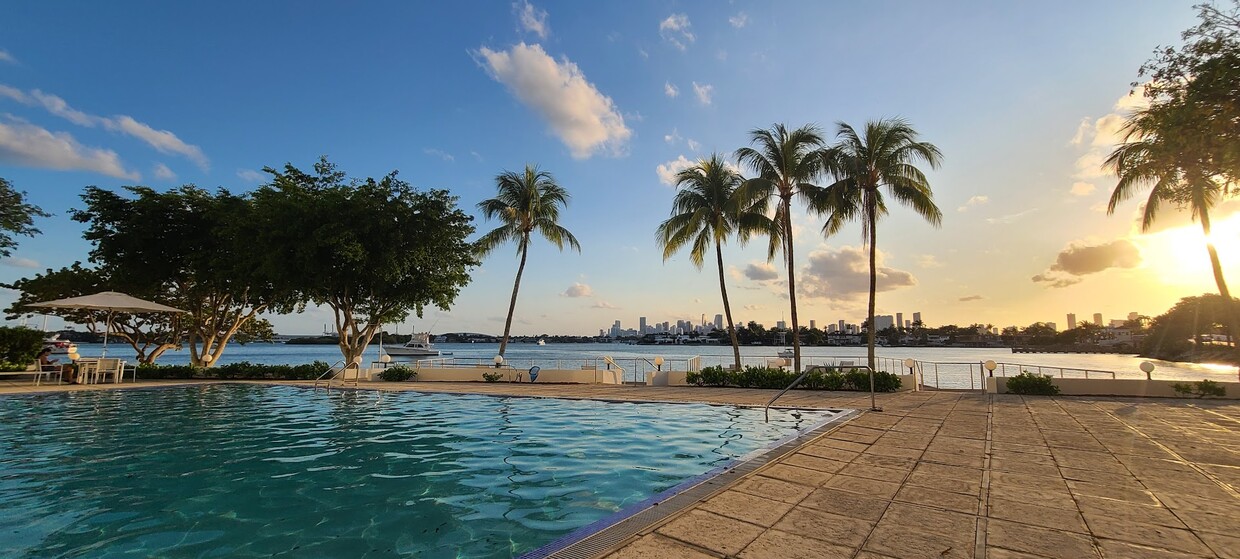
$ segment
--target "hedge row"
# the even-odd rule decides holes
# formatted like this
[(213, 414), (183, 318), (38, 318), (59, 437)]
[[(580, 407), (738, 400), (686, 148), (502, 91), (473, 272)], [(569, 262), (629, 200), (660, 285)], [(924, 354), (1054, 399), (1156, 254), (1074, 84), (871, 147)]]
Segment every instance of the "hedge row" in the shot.
[(137, 370), (137, 377), (143, 379), (202, 379), (263, 380), (314, 380), (328, 370), (329, 364), (320, 360), (309, 364), (295, 365), (266, 365), (241, 362), (207, 368), (184, 365), (141, 365)]
[[(707, 386), (776, 389), (784, 389), (797, 378), (797, 374), (783, 369), (751, 366), (739, 371), (726, 370), (720, 366), (704, 367), (700, 372), (689, 372), (687, 376), (688, 383), (700, 386)], [(847, 371), (831, 370), (817, 370), (810, 372), (796, 388), (815, 390), (853, 391), (870, 391), (870, 377), (868, 371), (856, 368)], [(887, 372), (874, 372), (874, 389), (879, 392), (892, 392), (901, 389), (900, 376)]]

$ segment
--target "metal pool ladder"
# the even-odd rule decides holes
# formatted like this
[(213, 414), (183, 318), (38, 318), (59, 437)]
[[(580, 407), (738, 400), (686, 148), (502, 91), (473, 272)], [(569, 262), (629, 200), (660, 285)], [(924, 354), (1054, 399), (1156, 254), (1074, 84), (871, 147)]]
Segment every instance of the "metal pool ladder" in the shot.
[[(769, 400), (764, 407), (765, 420), (769, 422), (769, 410), (773, 403), (787, 392), (796, 386), (811, 372), (819, 369), (840, 368), (843, 367), (836, 367), (814, 366), (808, 368), (804, 371), (789, 385)], [(874, 370), (867, 365), (848, 365), (847, 367), (854, 369), (867, 369), (869, 373), (870, 387), (871, 411), (883, 411), (876, 406), (875, 397), (875, 391)]]
[(344, 387), (348, 381), (346, 373), (350, 368), (354, 369), (356, 373), (352, 384), (355, 388), (359, 386), (360, 372), (360, 364), (356, 363), (351, 363), (345, 364), (342, 358), (332, 365), (323, 373), (316, 378), (313, 385), (316, 390), (321, 386), (329, 390), (336, 379), (340, 376), (340, 386)]

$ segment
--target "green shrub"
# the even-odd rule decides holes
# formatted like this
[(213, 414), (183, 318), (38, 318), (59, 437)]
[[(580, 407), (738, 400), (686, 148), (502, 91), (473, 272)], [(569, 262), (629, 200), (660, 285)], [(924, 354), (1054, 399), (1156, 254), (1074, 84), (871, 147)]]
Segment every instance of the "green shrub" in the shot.
[(692, 385), (699, 386), (703, 385), (701, 372), (697, 371), (688, 371), (686, 375), (686, 383)]
[(1198, 398), (1203, 398), (1207, 396), (1211, 396), (1222, 397), (1226, 396), (1226, 387), (1216, 382), (1209, 380), (1201, 380), (1203, 381), (1192, 383), (1174, 383), (1172, 386), (1176, 393), (1183, 396), (1194, 395)]
[(1025, 371), (1020, 374), (1008, 378), (1006, 384), (1008, 393), (1024, 395), (1037, 395), (1052, 396), (1060, 394), (1059, 388), (1052, 382), (1052, 378), (1048, 375), (1040, 375)]
[(499, 372), (484, 372), (482, 375), (484, 381), (490, 383), (497, 382), (503, 378), (504, 374)]
[(417, 375), (416, 371), (406, 366), (400, 365), (386, 368), (379, 374), (379, 378), (384, 381), (391, 382), (403, 382), (415, 378)]
[(704, 367), (700, 372), (700, 380), (698, 385), (715, 386), (723, 387), (729, 385), (732, 372), (726, 370), (721, 366)]
[(321, 360), (309, 364), (293, 365), (266, 365), (241, 362), (207, 368), (184, 365), (139, 365), (136, 377), (146, 379), (182, 379), (259, 380), (314, 380), (328, 370), (329, 365)]
[[(738, 372), (727, 370), (720, 366), (712, 366), (687, 374), (686, 381), (690, 384), (700, 386), (730, 386), (743, 388), (784, 389), (796, 379), (798, 375), (784, 369), (755, 366), (749, 366)], [(869, 371), (855, 368), (845, 372), (835, 369), (818, 369), (810, 372), (797, 387), (801, 389), (824, 390), (870, 391)], [(900, 389), (901, 383), (898, 375), (885, 372), (875, 372), (875, 390), (879, 392), (892, 392)]]
[(34, 362), (43, 345), (44, 334), (37, 330), (21, 327), (0, 327), (0, 371), (23, 371)]

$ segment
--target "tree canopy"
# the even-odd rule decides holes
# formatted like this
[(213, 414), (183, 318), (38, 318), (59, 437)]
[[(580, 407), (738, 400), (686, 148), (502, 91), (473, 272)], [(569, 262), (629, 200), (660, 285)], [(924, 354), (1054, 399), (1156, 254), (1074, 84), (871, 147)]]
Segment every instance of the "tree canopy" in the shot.
[(255, 215), (243, 230), (246, 240), (265, 248), (257, 267), (269, 282), (290, 289), (298, 302), (328, 305), (333, 312), (339, 345), (346, 362), (358, 360), (381, 324), (401, 322), (412, 312), (421, 317), (426, 306), (448, 310), (462, 287), (470, 281), (469, 271), (478, 265), (477, 248), (466, 239), (473, 233), (472, 218), (457, 208), (457, 199), (444, 190), (415, 190), (393, 172), (381, 178), (351, 179), (323, 157), (307, 173), (288, 163), (282, 170), (266, 168), (273, 180), (253, 193)]
[(25, 193), (14, 189), (9, 181), (0, 176), (0, 257), (7, 257), (11, 255), (11, 250), (17, 246), (14, 235), (32, 236), (41, 232), (33, 224), (33, 218), (38, 217), (46, 217), (50, 216), (38, 207), (27, 202), (25, 198)]

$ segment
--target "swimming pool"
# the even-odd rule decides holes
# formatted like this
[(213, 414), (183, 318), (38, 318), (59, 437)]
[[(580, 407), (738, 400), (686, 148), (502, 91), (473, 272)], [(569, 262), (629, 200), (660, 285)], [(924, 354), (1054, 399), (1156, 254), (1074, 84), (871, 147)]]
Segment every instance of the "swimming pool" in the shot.
[(762, 410), (697, 404), (646, 404), (557, 399), (360, 391), (316, 392), (297, 387), (244, 384), (221, 384), (0, 398), (0, 548), (25, 556), (298, 557), (503, 557), (521, 555), (631, 505), (833, 417), (830, 411), (772, 411), (770, 424), (762, 421)]

